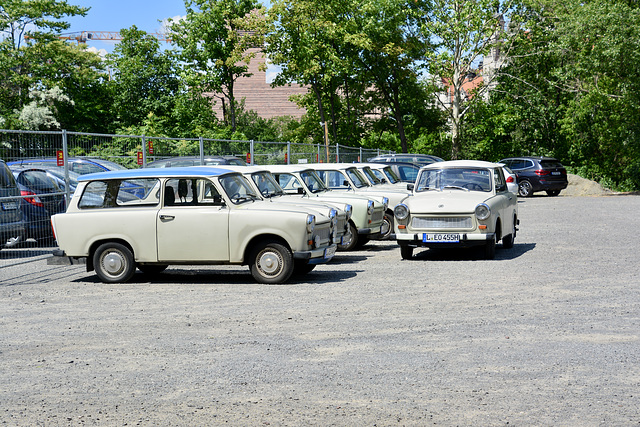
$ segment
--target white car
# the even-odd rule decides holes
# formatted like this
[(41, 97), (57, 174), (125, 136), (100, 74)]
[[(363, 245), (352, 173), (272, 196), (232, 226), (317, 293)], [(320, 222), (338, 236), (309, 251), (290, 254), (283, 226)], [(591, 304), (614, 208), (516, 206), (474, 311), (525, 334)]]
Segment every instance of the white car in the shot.
[[(405, 188), (395, 188), (388, 185), (371, 185), (367, 180), (363, 174), (358, 168), (358, 164), (346, 163), (317, 163), (307, 165), (316, 171), (325, 184), (332, 190), (345, 192), (351, 194), (359, 194), (368, 196), (375, 195), (382, 197), (386, 197), (389, 201), (389, 207), (394, 206), (406, 197), (412, 193)], [(381, 240), (393, 239), (394, 219), (392, 208), (388, 208), (385, 212), (381, 234)]]
[(352, 207), (353, 213), (349, 223), (350, 230), (352, 237), (351, 241), (345, 245), (339, 245), (339, 250), (347, 251), (360, 248), (370, 240), (381, 238), (381, 231), (383, 224), (383, 219), (389, 203), (387, 198), (374, 195), (365, 195), (333, 191), (327, 187), (312, 168), (305, 164), (299, 165), (264, 165), (271, 172), (276, 180), (286, 193), (304, 200), (320, 200), (324, 202), (349, 203)]
[(482, 257), (486, 259), (494, 259), (496, 244), (502, 240), (502, 247), (507, 249), (513, 247), (518, 223), (517, 195), (508, 190), (503, 168), (500, 164), (478, 161), (451, 161), (434, 163), (421, 168), (414, 187), (414, 195), (406, 199), (394, 208), (396, 223), (396, 239), (401, 249), (402, 259), (411, 259), (414, 248), (465, 247), (479, 246), (482, 251)]
[[(86, 258), (87, 271), (94, 271), (102, 281), (110, 283), (126, 282), (134, 275), (136, 267), (146, 273), (157, 273), (174, 264), (227, 264), (248, 265), (255, 280), (261, 283), (283, 283), (294, 273), (304, 274), (318, 264), (327, 262), (334, 256), (337, 246), (332, 240), (335, 223), (323, 213), (306, 207), (271, 203), (261, 200), (242, 174), (219, 168), (195, 167), (127, 170), (83, 175), (66, 212), (53, 216), (51, 221), (60, 250), (56, 255), (75, 258)], [(129, 190), (134, 187), (140, 190), (141, 197), (133, 197)]]

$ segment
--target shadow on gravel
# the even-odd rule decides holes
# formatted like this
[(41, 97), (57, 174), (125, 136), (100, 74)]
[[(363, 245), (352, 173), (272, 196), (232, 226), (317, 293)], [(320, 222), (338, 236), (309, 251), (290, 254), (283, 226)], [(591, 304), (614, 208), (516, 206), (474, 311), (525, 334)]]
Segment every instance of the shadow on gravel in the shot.
[[(116, 286), (142, 284), (167, 284), (190, 285), (194, 284), (211, 285), (259, 285), (253, 278), (248, 269), (235, 271), (225, 270), (195, 269), (169, 268), (163, 272), (156, 274), (146, 274), (139, 271), (125, 284), (115, 284), (111, 285), (102, 283), (98, 277), (92, 273), (85, 277), (72, 280), (76, 283), (95, 284), (109, 286)], [(286, 283), (280, 284), (280, 286), (293, 285), (309, 283), (332, 283), (349, 279), (356, 276), (356, 271), (331, 271), (330, 264), (317, 267), (312, 272), (300, 277), (291, 277)], [(264, 285), (268, 286), (278, 286), (278, 285)]]
[(355, 255), (348, 255), (343, 253), (333, 257), (333, 258), (328, 265), (335, 264), (352, 264), (364, 261), (368, 258), (367, 256)]
[[(445, 248), (441, 249), (427, 249), (420, 252), (415, 252), (412, 260), (424, 260), (447, 261), (485, 261), (479, 252), (478, 248)], [(535, 248), (536, 244), (532, 243), (520, 244), (516, 243), (513, 248), (508, 250), (502, 249), (501, 245), (497, 245), (494, 261), (515, 259), (530, 251)]]

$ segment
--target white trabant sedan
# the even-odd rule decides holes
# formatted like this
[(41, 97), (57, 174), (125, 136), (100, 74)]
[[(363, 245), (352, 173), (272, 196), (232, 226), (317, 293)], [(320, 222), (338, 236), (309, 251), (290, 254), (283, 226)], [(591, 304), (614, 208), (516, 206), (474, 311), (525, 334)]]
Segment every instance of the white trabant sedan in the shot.
[(464, 161), (437, 162), (421, 168), (413, 188), (413, 194), (393, 209), (396, 220), (396, 239), (401, 249), (402, 259), (411, 259), (414, 248), (461, 247), (479, 246), (485, 259), (494, 259), (496, 242), (502, 241), (502, 248), (513, 248), (518, 222), (517, 196), (509, 191), (501, 165), (482, 161)]
[[(143, 169), (100, 173), (82, 176), (66, 213), (52, 216), (52, 224), (60, 249), (56, 255), (74, 258), (86, 257), (87, 271), (95, 270), (100, 280), (110, 283), (124, 282), (130, 279), (137, 268), (146, 273), (157, 273), (174, 264), (227, 264), (248, 265), (255, 280), (261, 283), (282, 283), (295, 273), (303, 274), (311, 270), (314, 265), (327, 262), (334, 256), (337, 246), (333, 239), (335, 222), (319, 211), (306, 207), (271, 203), (261, 200), (243, 175), (220, 167), (183, 167), (185, 168)], [(123, 194), (133, 186), (140, 188), (143, 196), (132, 198), (130, 192)]]

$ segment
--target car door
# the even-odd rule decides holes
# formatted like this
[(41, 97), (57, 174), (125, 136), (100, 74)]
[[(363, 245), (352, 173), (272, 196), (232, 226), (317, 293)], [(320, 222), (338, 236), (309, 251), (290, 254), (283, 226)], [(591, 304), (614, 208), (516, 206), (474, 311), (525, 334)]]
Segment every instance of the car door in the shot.
[(517, 196), (513, 193), (509, 191), (502, 168), (494, 168), (495, 196), (497, 209), (498, 208), (502, 226), (502, 236), (498, 236), (501, 238), (505, 235), (510, 233), (513, 227), (513, 213), (512, 215), (514, 200), (517, 202)]
[(163, 204), (157, 215), (157, 250), (159, 262), (194, 262), (225, 261), (229, 260), (229, 210), (222, 200), (219, 192), (213, 183), (208, 179), (187, 177), (179, 179), (169, 179), (164, 182), (163, 189)]

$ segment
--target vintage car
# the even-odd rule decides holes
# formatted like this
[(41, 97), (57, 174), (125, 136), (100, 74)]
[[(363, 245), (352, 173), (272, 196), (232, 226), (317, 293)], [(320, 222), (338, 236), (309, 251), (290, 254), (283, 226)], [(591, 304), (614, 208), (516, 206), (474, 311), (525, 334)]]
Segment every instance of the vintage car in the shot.
[(333, 191), (327, 188), (317, 175), (313, 169), (304, 164), (298, 165), (264, 165), (270, 171), (287, 194), (306, 200), (319, 200), (332, 203), (349, 203), (352, 207), (352, 215), (349, 221), (349, 225), (352, 238), (348, 244), (338, 246), (339, 250), (348, 251), (361, 247), (371, 240), (380, 239), (384, 213), (388, 206), (388, 199), (374, 195), (356, 195)]
[(273, 175), (264, 166), (242, 166), (226, 165), (225, 168), (244, 174), (248, 181), (253, 185), (254, 189), (263, 199), (273, 203), (279, 203), (290, 204), (300, 206), (308, 206), (313, 209), (322, 211), (324, 209), (329, 218), (335, 218), (336, 224), (334, 228), (336, 235), (334, 240), (338, 245), (339, 249), (349, 244), (352, 237), (348, 223), (352, 213), (352, 206), (345, 201), (338, 202), (324, 201), (319, 199), (301, 198), (287, 194), (284, 190), (278, 183)]
[[(59, 257), (86, 258), (87, 271), (95, 270), (101, 280), (109, 283), (124, 282), (130, 279), (137, 268), (146, 273), (159, 273), (170, 264), (225, 264), (248, 265), (255, 280), (261, 283), (282, 283), (292, 275), (308, 273), (317, 264), (328, 262), (335, 255), (336, 245), (333, 241), (335, 222), (321, 212), (305, 207), (271, 203), (261, 200), (243, 175), (223, 168), (202, 166), (178, 168), (146, 169), (100, 173), (82, 176), (66, 213), (54, 215), (51, 222), (60, 248)], [(144, 197), (131, 200), (131, 193), (122, 190), (134, 184), (144, 190)], [(120, 197), (124, 191), (128, 197)]]
[(383, 226), (381, 231), (382, 239), (393, 239), (394, 223), (394, 218), (392, 208), (411, 193), (406, 188), (399, 188), (388, 185), (371, 185), (367, 180), (363, 174), (358, 168), (358, 164), (348, 163), (316, 163), (308, 166), (315, 168), (314, 169), (329, 188), (335, 191), (341, 191), (353, 194), (359, 194), (368, 196), (375, 195), (388, 198), (389, 202), (389, 206), (384, 215), (383, 220)]
[(421, 168), (413, 189), (413, 195), (394, 207), (396, 222), (396, 239), (401, 249), (401, 255), (404, 260), (412, 257), (414, 248), (423, 247), (431, 248), (448, 247), (480, 247), (483, 259), (494, 259), (496, 242), (502, 241), (502, 248), (513, 248), (518, 222), (517, 196), (508, 190), (503, 169), (500, 164), (478, 161), (450, 161), (435, 163)]

